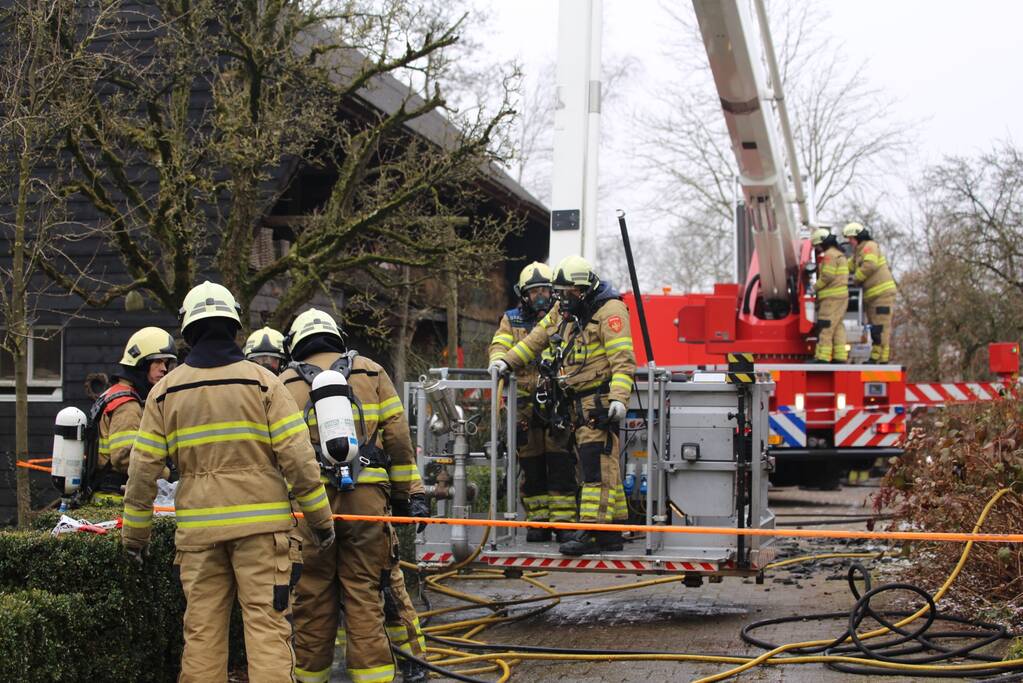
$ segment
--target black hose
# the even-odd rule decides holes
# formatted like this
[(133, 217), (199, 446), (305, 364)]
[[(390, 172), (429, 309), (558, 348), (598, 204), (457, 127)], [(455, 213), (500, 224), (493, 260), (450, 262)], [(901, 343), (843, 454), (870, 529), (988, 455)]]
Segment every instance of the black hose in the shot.
[[(467, 643), (463, 641), (425, 634), (426, 639), (459, 649), (504, 652), (508, 651), (530, 653), (558, 654), (605, 655), (643, 655), (647, 656), (656, 655), (670, 656), (687, 654), (678, 652), (647, 650), (635, 650), (583, 649), (575, 647), (559, 647), (493, 643)], [(702, 653), (711, 656), (725, 657), (734, 655), (723, 653), (716, 654)]]
[(395, 655), (416, 663), (431, 671), (453, 679), (470, 683), (491, 683), (488, 681), (468, 676), (440, 667), (420, 658), (414, 656), (402, 650), (397, 646), (391, 644), (391, 650)]
[(829, 525), (838, 525), (874, 521), (880, 521), (886, 519), (891, 519), (892, 515), (884, 515), (882, 516), (868, 516), (852, 517), (836, 519), (810, 519), (799, 521), (780, 522), (776, 523), (776, 527), (799, 527)]
[[(1009, 640), (1014, 636), (1003, 626), (940, 613), (931, 595), (915, 585), (906, 583), (891, 583), (872, 588), (869, 573), (861, 563), (853, 563), (847, 575), (847, 582), (856, 601), (849, 611), (800, 615), (763, 620), (749, 624), (741, 630), (743, 642), (768, 650), (774, 650), (778, 645), (752, 636), (753, 631), (769, 626), (811, 621), (846, 620), (846, 630), (827, 645), (793, 649), (787, 652), (795, 656), (818, 654), (863, 658), (863, 665), (840, 662), (828, 662), (827, 667), (840, 672), (872, 676), (891, 676), (906, 675), (905, 671), (869, 666), (871, 661), (901, 664), (934, 664), (955, 659), (982, 662), (999, 662), (999, 657), (982, 653), (977, 650), (1002, 640)], [(879, 595), (893, 591), (908, 592), (920, 597), (926, 605), (926, 615), (911, 631), (897, 626), (896, 621), (916, 613), (909, 611), (875, 611), (870, 602)], [(986, 677), (1020, 671), (1021, 667), (993, 667), (968, 672), (956, 671), (913, 671), (914, 677), (961, 678), (965, 672), (973, 676)], [(891, 631), (892, 636), (864, 641), (857, 630), (867, 617)], [(931, 629), (938, 622), (962, 625), (968, 629), (937, 631)], [(954, 647), (940, 644), (940, 640), (968, 641), (964, 644)], [(861, 595), (855, 581), (858, 574), (864, 581), (866, 591)], [(997, 680), (1013, 680), (1003, 676)]]

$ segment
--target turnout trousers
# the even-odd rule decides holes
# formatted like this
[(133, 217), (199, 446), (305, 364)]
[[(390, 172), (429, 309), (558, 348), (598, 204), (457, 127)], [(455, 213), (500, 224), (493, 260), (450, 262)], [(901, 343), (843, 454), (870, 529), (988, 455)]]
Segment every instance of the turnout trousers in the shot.
[(846, 331), (842, 320), (848, 307), (848, 298), (842, 297), (821, 299), (818, 309), (818, 337), (815, 358), (822, 361), (846, 361), (848, 357)]
[(541, 419), (535, 415), (533, 403), (520, 403), (517, 455), (522, 474), (522, 480), (520, 489), (527, 520), (536, 521), (572, 522), (576, 521), (576, 494), (578, 489), (575, 458), (570, 451), (570, 434), (567, 429), (559, 433), (545, 425)]
[(885, 363), (890, 359), (890, 344), (892, 328), (892, 322), (896, 295), (896, 291), (889, 291), (865, 302), (865, 310), (867, 321), (870, 326), (871, 336), (871, 348), (870, 361)]
[(241, 607), (250, 681), (257, 683), (291, 682), (295, 657), (292, 647), (292, 625), (289, 620), (289, 597), (302, 568), (301, 540), (295, 535), (284, 531), (254, 535), (201, 547), (181, 547), (176, 551), (175, 561), (187, 603), (184, 618), (184, 646), (178, 683), (213, 683), (227, 680), (228, 628), (233, 604), (236, 594)]
[[(296, 588), (293, 618), (295, 628), (296, 680), (302, 683), (325, 683), (329, 678), (339, 624), (339, 607), (343, 606), (346, 618), (346, 669), (353, 683), (379, 683), (394, 680), (395, 668), (385, 628), (383, 587), (391, 583), (391, 572), (396, 564), (397, 546), (390, 524), (378, 522), (339, 522), (335, 525), (337, 540), (325, 553), (320, 551), (308, 527), (302, 522), (304, 569)], [(334, 514), (388, 515), (388, 495), (385, 487), (375, 484), (357, 484), (352, 491), (341, 492), (331, 487), (327, 488)]]
[(609, 523), (628, 520), (627, 500), (623, 489), (619, 462), (617, 425), (608, 424), (606, 419), (607, 395), (596, 394), (572, 401), (573, 421), (576, 425), (575, 446), (580, 468), (582, 485), (579, 509), (579, 522)]

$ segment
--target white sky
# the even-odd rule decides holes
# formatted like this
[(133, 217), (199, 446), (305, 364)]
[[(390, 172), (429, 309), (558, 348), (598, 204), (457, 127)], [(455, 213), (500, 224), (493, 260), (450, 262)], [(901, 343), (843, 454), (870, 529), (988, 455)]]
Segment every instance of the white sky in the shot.
[[(1018, 65), (1023, 64), (1020, 39), (1023, 28), (1023, 2), (997, 0), (818, 0), (830, 15), (824, 27), (831, 38), (842, 43), (851, 64), (866, 63), (867, 80), (895, 100), (896, 118), (917, 123), (913, 172), (950, 154), (972, 154), (989, 148), (995, 140), (1009, 138), (1023, 142), (1023, 82)], [(635, 56), (644, 68), (627, 92), (632, 107), (643, 105), (645, 91), (655, 91), (658, 80), (671, 77), (672, 62), (664, 53), (668, 38), (664, 33), (670, 23), (659, 0), (604, 0), (603, 54), (606, 58)], [(495, 56), (520, 59), (527, 73), (555, 60), (558, 0), (477, 0), (492, 11), (494, 34), (487, 44)], [(616, 144), (617, 149), (601, 148), (601, 179), (628, 167), (628, 144)], [(641, 180), (629, 192), (645, 196)], [(691, 11), (689, 0), (679, 0), (679, 6)], [(627, 131), (628, 121), (615, 127)]]

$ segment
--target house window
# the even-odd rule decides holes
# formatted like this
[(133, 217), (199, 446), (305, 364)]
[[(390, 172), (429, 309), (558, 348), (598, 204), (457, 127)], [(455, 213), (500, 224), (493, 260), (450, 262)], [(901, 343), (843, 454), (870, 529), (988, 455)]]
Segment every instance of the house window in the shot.
[[(63, 367), (62, 329), (39, 327), (33, 329), (31, 337), (27, 342), (28, 370), (28, 392), (30, 401), (62, 401)], [(15, 373), (13, 356), (7, 349), (0, 349), (0, 401), (13, 401), (15, 396)]]

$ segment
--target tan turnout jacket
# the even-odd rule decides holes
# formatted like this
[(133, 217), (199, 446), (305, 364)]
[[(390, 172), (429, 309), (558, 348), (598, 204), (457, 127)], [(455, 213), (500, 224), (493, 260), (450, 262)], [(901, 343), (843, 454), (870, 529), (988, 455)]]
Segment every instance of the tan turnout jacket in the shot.
[[(388, 374), (378, 363), (358, 354), (354, 359), (348, 381), (361, 407), (365, 425), (364, 433), (358, 405), (353, 401), (353, 413), (360, 444), (372, 443), (383, 449), (391, 459), (390, 470), (371, 467), (362, 468), (356, 482), (360, 484), (377, 484), (389, 487), (391, 498), (407, 499), (413, 482), (420, 481), (408, 424), (401, 401)], [(301, 411), (305, 412), (309, 399), (310, 386), (295, 369), (289, 368), (281, 375), (281, 379)], [(324, 352), (311, 355), (302, 361), (327, 370), (342, 355), (335, 352)], [(313, 442), (318, 443), (317, 425), (314, 410), (309, 410), (309, 427)]]
[(285, 531), (294, 525), (286, 478), (309, 524), (323, 529), (332, 523), (327, 494), (319, 478), (319, 470), (302, 415), (288, 391), (272, 373), (253, 362), (241, 361), (214, 368), (195, 368), (184, 364), (168, 374), (150, 391), (130, 459), (129, 478), (125, 493), (122, 537), (126, 546), (142, 546), (149, 541), (157, 480), (164, 467), (164, 457), (171, 456), (181, 477), (176, 494), (177, 548), (194, 548), (260, 533)]
[(571, 391), (583, 391), (609, 383), (608, 400), (617, 400), (627, 404), (632, 390), (636, 365), (627, 306), (619, 299), (610, 299), (603, 302), (589, 320), (583, 322), (581, 331), (574, 329), (571, 321), (562, 320), (558, 303), (525, 338), (513, 345), (503, 358), (513, 370), (518, 370), (528, 365), (551, 344), (551, 335), (558, 333), (562, 336), (566, 355), (560, 371), (564, 386)]

